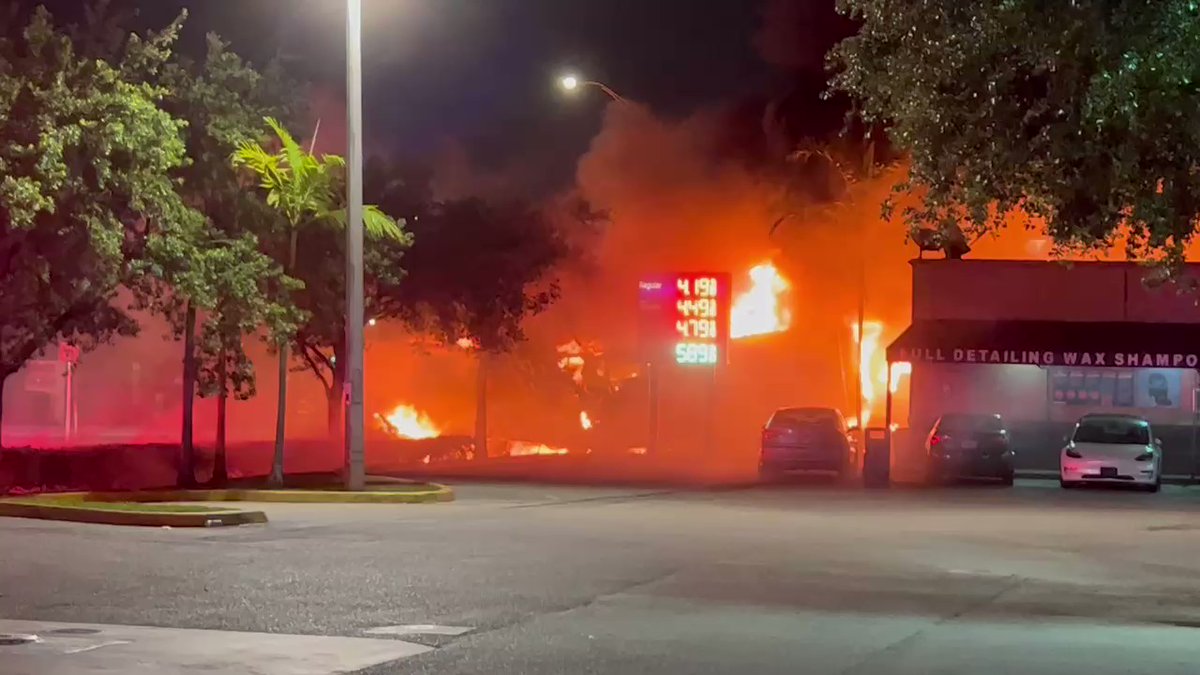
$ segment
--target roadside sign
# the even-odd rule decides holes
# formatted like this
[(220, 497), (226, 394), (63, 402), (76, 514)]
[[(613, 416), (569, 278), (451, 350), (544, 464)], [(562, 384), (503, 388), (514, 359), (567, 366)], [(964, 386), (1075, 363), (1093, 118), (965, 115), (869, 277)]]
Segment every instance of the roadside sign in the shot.
[(77, 363), (80, 357), (81, 353), (79, 348), (66, 342), (60, 342), (58, 350), (58, 359), (60, 363), (73, 364)]
[(731, 296), (730, 291), (731, 281), (729, 273), (701, 272), (680, 272), (639, 281), (639, 308), (641, 317), (643, 341), (649, 349), (650, 361), (672, 363), (682, 366), (714, 367), (727, 361), (727, 351), (729, 339)]
[(46, 361), (31, 361), (26, 363), (24, 367), (24, 389), (28, 392), (55, 394), (63, 391), (63, 380), (64, 374), (62, 365), (55, 361), (44, 360)]

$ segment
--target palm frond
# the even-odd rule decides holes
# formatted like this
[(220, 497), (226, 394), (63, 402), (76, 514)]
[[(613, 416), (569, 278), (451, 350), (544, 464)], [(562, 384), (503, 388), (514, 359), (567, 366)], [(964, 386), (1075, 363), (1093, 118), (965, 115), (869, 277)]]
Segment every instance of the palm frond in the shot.
[(365, 205), (363, 213), (365, 234), (376, 239), (388, 239), (403, 243), (409, 243), (411, 236), (402, 229), (403, 223), (386, 214), (374, 205)]
[(293, 137), (279, 121), (271, 117), (266, 117), (265, 121), (280, 140), (289, 167), (298, 178), (310, 170), (309, 163), (305, 160), (310, 158)]
[(261, 188), (270, 191), (282, 189), (287, 181), (287, 170), (279, 165), (277, 156), (269, 154), (256, 144), (248, 143), (239, 147), (232, 158), (234, 167), (244, 167), (252, 171), (259, 179)]
[[(402, 243), (409, 243), (411, 236), (402, 229), (402, 225), (373, 205), (364, 205), (363, 218), (364, 234), (373, 239), (388, 239)], [(348, 221), (346, 208), (323, 212), (320, 217), (334, 223), (339, 227), (344, 228)]]

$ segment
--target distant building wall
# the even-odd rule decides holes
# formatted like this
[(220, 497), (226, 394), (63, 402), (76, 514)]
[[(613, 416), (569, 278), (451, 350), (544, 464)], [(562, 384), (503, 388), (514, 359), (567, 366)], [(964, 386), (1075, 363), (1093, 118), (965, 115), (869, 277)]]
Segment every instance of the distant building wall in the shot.
[[(1116, 321), (1200, 323), (1200, 309), (1196, 303), (1200, 296), (1178, 292), (1175, 286), (1146, 288), (1148, 269), (1133, 263), (1009, 261), (999, 260), (913, 260), (913, 321), (924, 319), (1083, 321)], [(1200, 266), (1192, 265), (1189, 273), (1200, 277)]]
[[(1012, 431), (1018, 469), (1056, 471), (1062, 438), (1076, 419), (1087, 412), (1110, 412), (1142, 415), (1156, 425), (1156, 433), (1163, 437), (1167, 473), (1188, 474), (1197, 469), (1191, 426), (1196, 417), (1192, 392), (1200, 386), (1200, 374), (1191, 369), (1051, 367), (954, 363), (915, 363), (910, 381), (911, 400), (907, 419), (896, 419), (911, 430), (901, 436), (894, 460), (920, 466), (925, 436), (938, 416), (948, 412), (984, 412), (1004, 415)], [(1092, 262), (1067, 264), (1030, 261), (968, 260), (913, 260), (912, 320), (1008, 320), (1167, 323), (1200, 323), (1199, 295), (1180, 293), (1174, 285), (1150, 289), (1144, 284), (1148, 271), (1137, 264)], [(1188, 273), (1200, 277), (1200, 265), (1192, 265)]]

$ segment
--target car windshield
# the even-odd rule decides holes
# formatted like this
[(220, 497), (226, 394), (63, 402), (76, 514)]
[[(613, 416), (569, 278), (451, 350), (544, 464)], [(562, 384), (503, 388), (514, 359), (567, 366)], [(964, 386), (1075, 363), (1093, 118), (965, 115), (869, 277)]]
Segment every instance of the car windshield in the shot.
[(1132, 418), (1085, 418), (1079, 422), (1074, 433), (1073, 441), (1079, 443), (1124, 444), (1148, 445), (1150, 441), (1150, 433), (1148, 424), (1143, 420)]
[(789, 427), (812, 425), (825, 426), (842, 429), (842, 420), (840, 415), (836, 410), (824, 408), (796, 408), (794, 409), (782, 409), (775, 412), (767, 424), (768, 428)]
[(997, 415), (948, 414), (943, 416), (938, 426), (940, 432), (963, 432), (967, 431), (978, 432), (999, 432), (1004, 430), (1003, 420)]

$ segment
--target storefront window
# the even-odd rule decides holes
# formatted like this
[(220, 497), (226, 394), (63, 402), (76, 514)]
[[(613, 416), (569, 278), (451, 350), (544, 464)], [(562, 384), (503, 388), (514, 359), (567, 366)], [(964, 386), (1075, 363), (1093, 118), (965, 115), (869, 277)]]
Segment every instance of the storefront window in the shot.
[(1133, 407), (1135, 403), (1134, 380), (1132, 372), (1120, 372), (1116, 374), (1116, 379), (1113, 403), (1114, 407)]
[[(1115, 405), (1116, 374), (1097, 371), (1088, 371), (1060, 369), (1052, 372), (1052, 401), (1068, 405), (1093, 406)], [(1132, 394), (1129, 400), (1132, 405)]]
[(1051, 372), (1051, 395), (1054, 402), (1059, 404), (1096, 407), (1128, 408), (1180, 407), (1181, 379), (1177, 371), (1163, 370), (1080, 370), (1058, 369)]

